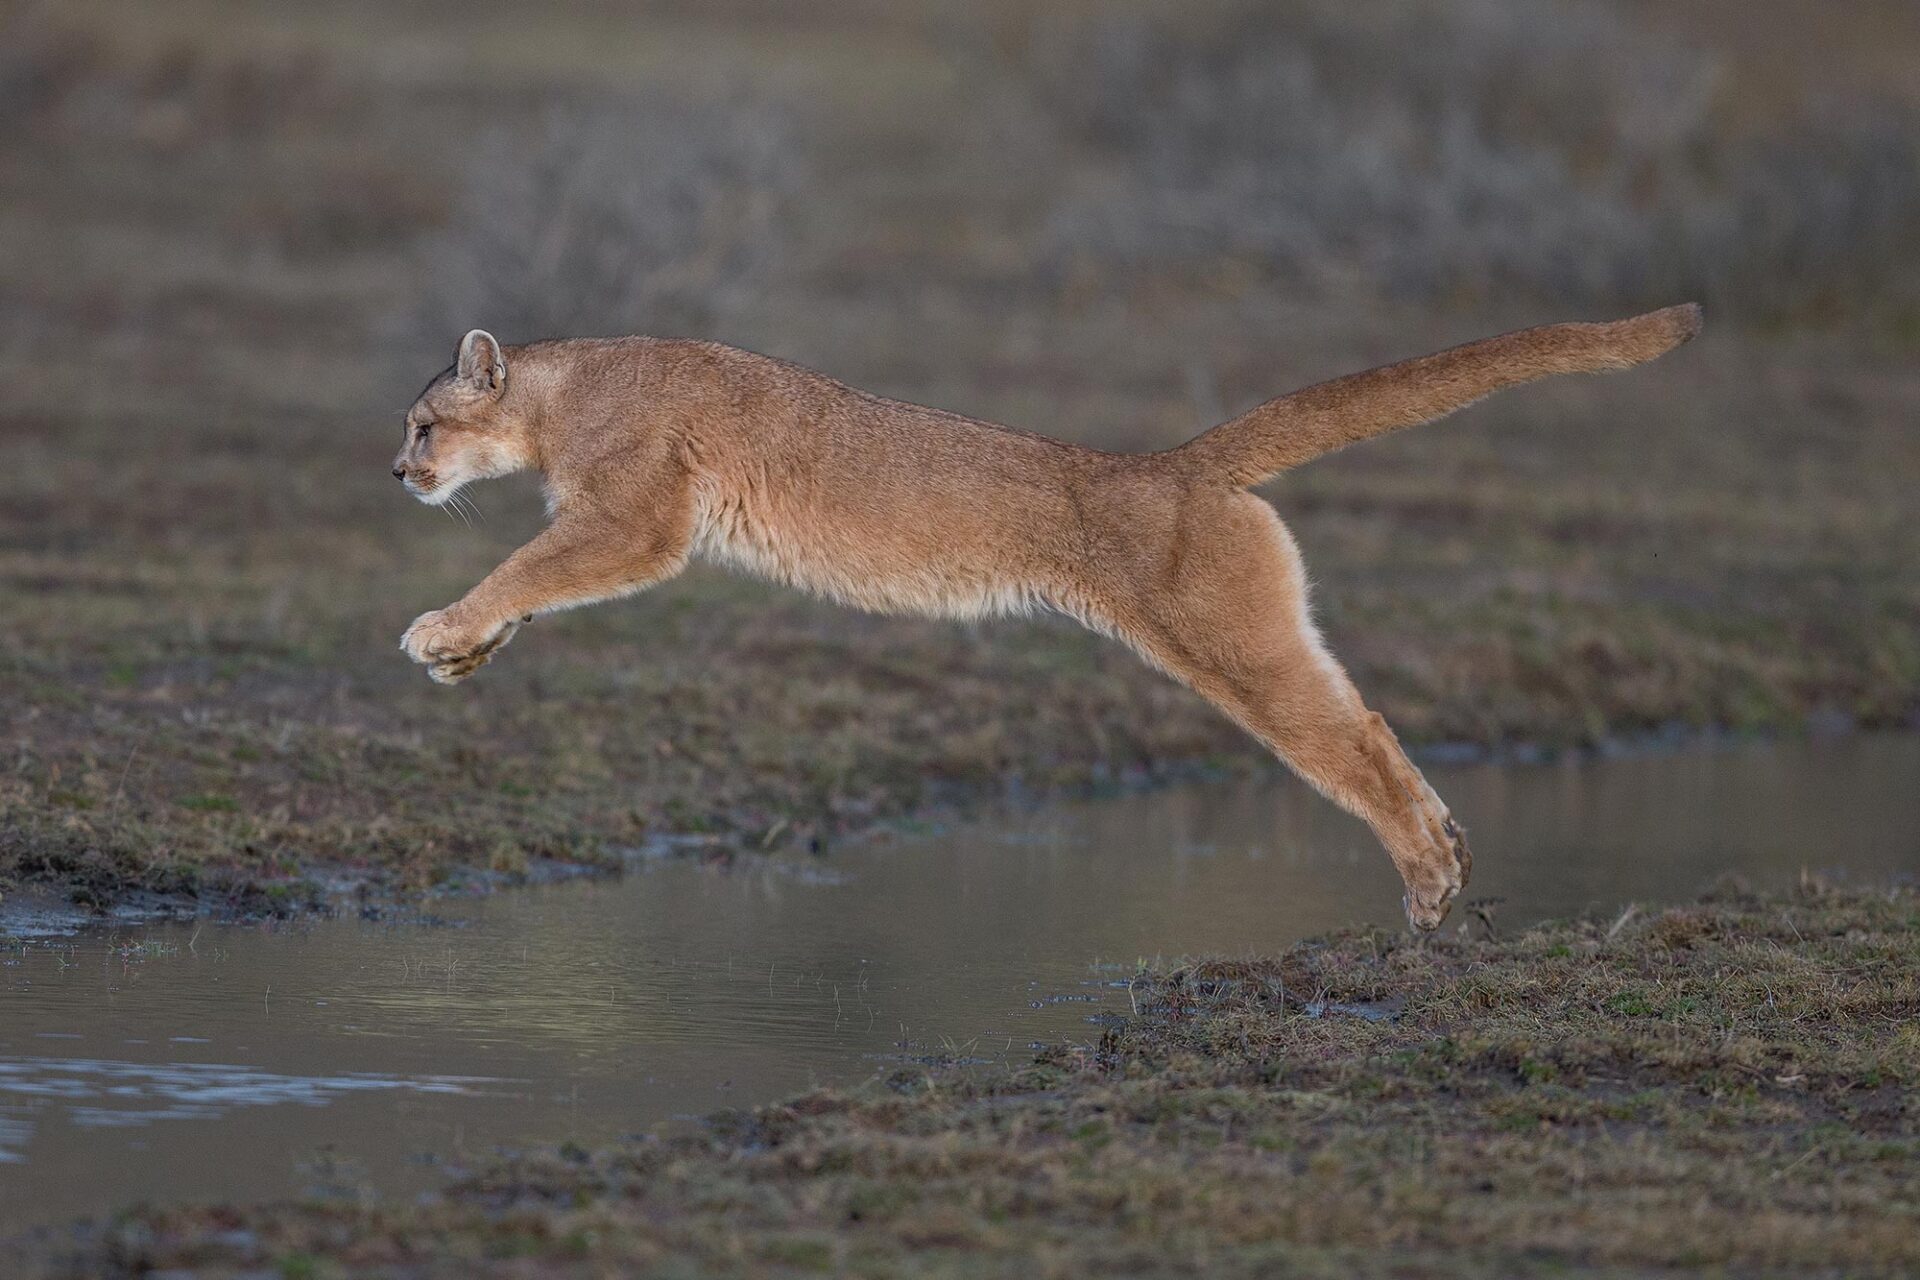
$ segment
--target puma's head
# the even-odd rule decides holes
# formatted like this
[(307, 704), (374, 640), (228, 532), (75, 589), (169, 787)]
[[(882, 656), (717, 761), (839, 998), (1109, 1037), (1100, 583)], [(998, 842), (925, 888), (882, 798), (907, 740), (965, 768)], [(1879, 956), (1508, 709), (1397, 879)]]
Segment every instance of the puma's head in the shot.
[(405, 415), (403, 446), (393, 462), (392, 473), (415, 497), (432, 506), (446, 503), (466, 482), (509, 474), (527, 467), (532, 459), (528, 425), (509, 393), (509, 372), (503, 347), (489, 333), (475, 328), (462, 339), (454, 365), (433, 379)]

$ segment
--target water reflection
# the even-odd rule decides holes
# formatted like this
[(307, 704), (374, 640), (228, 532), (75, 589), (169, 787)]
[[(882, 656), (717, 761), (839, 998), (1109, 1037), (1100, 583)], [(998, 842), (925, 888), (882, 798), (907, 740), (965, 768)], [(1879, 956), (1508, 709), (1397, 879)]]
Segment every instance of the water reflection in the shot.
[[(236, 1108), (290, 1103), (318, 1107), (352, 1092), (406, 1090), (469, 1096), (485, 1086), (507, 1083), (488, 1079), (435, 1076), (404, 1078), (357, 1072), (325, 1077), (286, 1075), (224, 1064), (191, 1062), (164, 1064), (98, 1060), (0, 1057), (0, 1105), (28, 1109), (23, 1100), (59, 1100), (68, 1123), (83, 1128), (139, 1127), (155, 1120), (214, 1120)], [(0, 1160), (16, 1162), (23, 1156), (8, 1146), (22, 1146), (32, 1126), (15, 1119), (11, 1144), (6, 1131), (0, 1129)], [(175, 1037), (174, 1042), (205, 1042), (193, 1037)]]
[[(1245, 784), (1165, 792), (1010, 816), (936, 836), (851, 848), (793, 867), (726, 872), (679, 860), (644, 863), (623, 882), (561, 886), (439, 906), (446, 928), (337, 921), (267, 928), (125, 927), (0, 949), (0, 1228), (145, 1197), (408, 1194), (435, 1185), (442, 1164), (526, 1140), (595, 1140), (880, 1070), (903, 1055), (1022, 1058), (1033, 1043), (1094, 1035), (1088, 1019), (1127, 1006), (1114, 976), (1153, 956), (1272, 948), (1308, 932), (1397, 918), (1398, 883), (1368, 833), (1293, 783)], [(1478, 863), (1470, 896), (1498, 895), (1503, 929), (1546, 914), (1688, 895), (1724, 871), (1783, 884), (1805, 867), (1879, 877), (1920, 872), (1920, 739), (1882, 738), (1562, 766), (1437, 768), (1434, 780), (1472, 830)]]

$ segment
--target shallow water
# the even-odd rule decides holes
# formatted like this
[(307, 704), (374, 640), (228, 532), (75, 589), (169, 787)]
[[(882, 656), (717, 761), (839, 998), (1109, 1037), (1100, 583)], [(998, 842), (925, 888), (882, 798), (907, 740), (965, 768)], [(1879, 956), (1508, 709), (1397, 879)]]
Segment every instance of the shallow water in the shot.
[[(106, 928), (0, 949), (0, 1230), (146, 1198), (415, 1195), (464, 1159), (527, 1141), (601, 1140), (726, 1107), (772, 1100), (815, 1082), (856, 1082), (908, 1054), (1022, 1059), (1033, 1043), (1094, 1038), (1092, 1018), (1128, 1008), (1122, 976), (1142, 957), (1268, 949), (1333, 926), (1398, 920), (1399, 883), (1366, 831), (1288, 780), (1195, 787), (1008, 815), (931, 836), (865, 844), (794, 864), (727, 872), (683, 860), (649, 861), (620, 882), (576, 883), (435, 905), (448, 927), (334, 921), (253, 928), (195, 924)], [(1546, 915), (1688, 896), (1723, 872), (1778, 886), (1805, 868), (1859, 878), (1920, 875), (1920, 737), (1873, 737), (1562, 765), (1431, 768), (1431, 778), (1472, 832), (1477, 864), (1469, 898), (1498, 896), (1501, 929)]]

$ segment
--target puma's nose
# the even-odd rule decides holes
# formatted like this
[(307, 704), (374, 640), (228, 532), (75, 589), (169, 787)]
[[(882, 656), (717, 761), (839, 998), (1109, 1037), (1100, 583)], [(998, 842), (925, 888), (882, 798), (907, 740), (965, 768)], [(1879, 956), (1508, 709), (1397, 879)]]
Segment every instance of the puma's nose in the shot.
[(406, 468), (395, 465), (391, 472), (394, 477), (399, 480), (404, 480), (406, 476)]

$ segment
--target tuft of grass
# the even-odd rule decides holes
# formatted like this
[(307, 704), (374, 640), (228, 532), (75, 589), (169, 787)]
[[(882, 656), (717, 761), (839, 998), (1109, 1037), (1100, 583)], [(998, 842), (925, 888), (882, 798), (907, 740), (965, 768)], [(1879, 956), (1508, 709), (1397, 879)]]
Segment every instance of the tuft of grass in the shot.
[(229, 813), (238, 811), (240, 805), (232, 796), (209, 793), (182, 797), (179, 802), (180, 806), (191, 811)]

